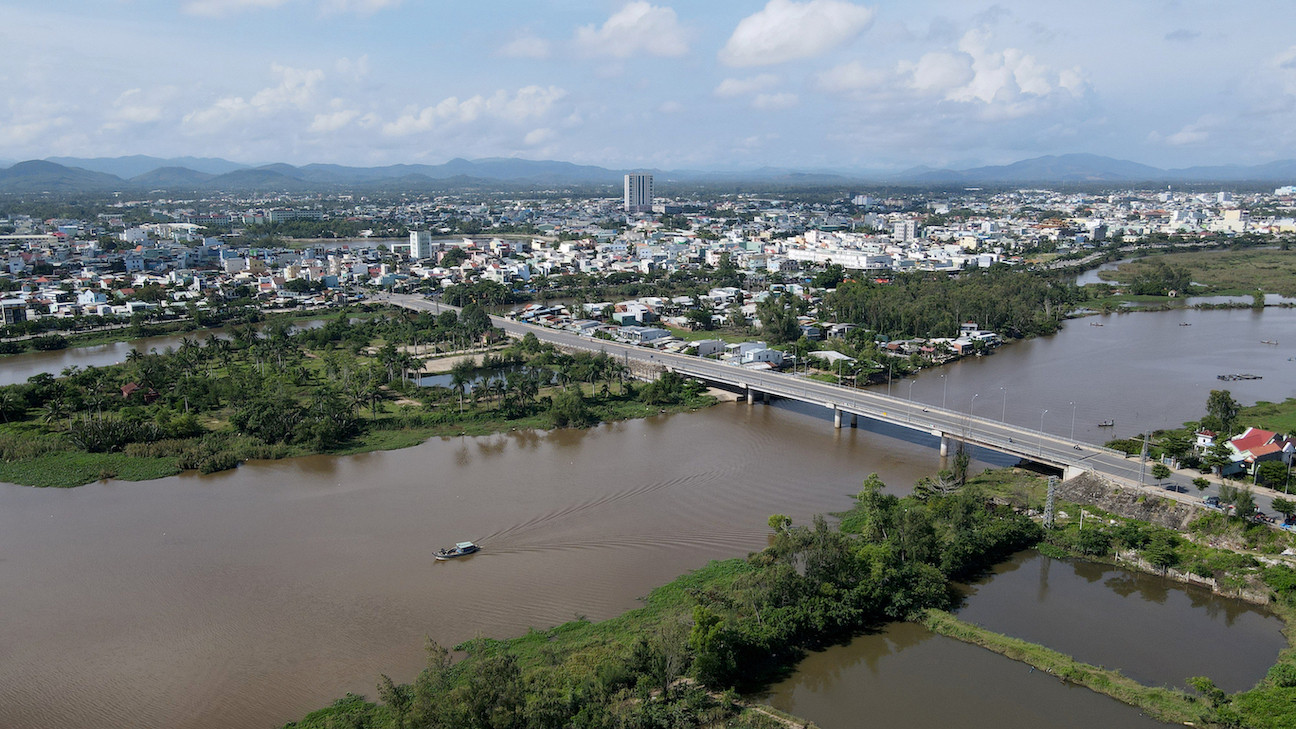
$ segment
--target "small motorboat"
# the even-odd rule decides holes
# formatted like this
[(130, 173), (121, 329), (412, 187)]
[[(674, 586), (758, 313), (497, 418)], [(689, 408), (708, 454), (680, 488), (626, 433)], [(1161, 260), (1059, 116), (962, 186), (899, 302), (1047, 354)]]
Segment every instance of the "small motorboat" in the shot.
[(441, 561), (445, 561), (454, 558), (469, 555), (480, 551), (480, 546), (470, 541), (456, 543), (455, 547), (447, 549), (445, 548), (441, 549), (434, 555), (436, 560)]
[(1114, 427), (1114, 420), (1110, 419), (1098, 423), (1098, 427)]

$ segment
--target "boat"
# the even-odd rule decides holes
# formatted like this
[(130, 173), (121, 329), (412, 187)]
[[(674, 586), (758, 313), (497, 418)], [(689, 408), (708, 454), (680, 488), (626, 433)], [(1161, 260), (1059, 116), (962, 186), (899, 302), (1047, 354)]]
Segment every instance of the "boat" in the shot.
[(1101, 323), (1092, 322), (1091, 321), (1090, 326), (1100, 327), (1105, 326)]
[(1270, 345), (1276, 345), (1279, 343), (1275, 340), (1271, 340), (1265, 339), (1267, 340), (1261, 340), (1260, 343)]
[(1114, 427), (1114, 419), (1109, 419), (1098, 423), (1098, 427)]
[(454, 558), (469, 555), (480, 551), (480, 546), (470, 541), (456, 543), (455, 547), (447, 549), (445, 548), (441, 549), (434, 555), (436, 560), (441, 561), (445, 561)]
[(1188, 322), (1182, 322), (1178, 325), (1181, 326), (1192, 326), (1192, 324)]

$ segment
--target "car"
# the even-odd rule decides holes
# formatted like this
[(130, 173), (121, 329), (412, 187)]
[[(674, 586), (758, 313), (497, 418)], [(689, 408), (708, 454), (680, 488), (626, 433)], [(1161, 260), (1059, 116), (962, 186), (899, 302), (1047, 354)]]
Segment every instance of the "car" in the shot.
[(1170, 491), (1178, 493), (1187, 493), (1188, 491), (1187, 487), (1179, 484), (1171, 483), (1164, 486), (1164, 490)]
[(1219, 508), (1221, 504), (1219, 496), (1215, 495), (1212, 495), (1205, 498), (1204, 501), (1205, 505), (1214, 508)]

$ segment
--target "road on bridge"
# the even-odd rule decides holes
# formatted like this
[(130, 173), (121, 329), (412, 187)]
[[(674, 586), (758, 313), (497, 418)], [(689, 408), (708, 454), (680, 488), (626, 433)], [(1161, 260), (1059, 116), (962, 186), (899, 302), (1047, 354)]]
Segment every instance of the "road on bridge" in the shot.
[[(827, 383), (781, 372), (751, 370), (715, 360), (660, 351), (623, 343), (581, 336), (574, 333), (527, 324), (503, 317), (491, 316), (494, 325), (518, 338), (532, 332), (538, 338), (564, 347), (593, 351), (677, 371), (681, 374), (731, 386), (748, 387), (758, 393), (800, 400), (853, 414), (1009, 454), (1029, 460), (1072, 471), (1091, 471), (1118, 482), (1147, 489), (1165, 497), (1199, 505), (1203, 496), (1218, 493), (1218, 479), (1210, 478), (1211, 485), (1199, 495), (1191, 480), (1200, 475), (1190, 471), (1174, 472), (1171, 477), (1152, 486), (1151, 463), (1142, 463), (1140, 459), (1101, 446), (1069, 440), (1047, 432), (979, 416), (972, 412), (950, 410), (866, 390)], [(459, 308), (415, 296), (383, 294), (377, 300), (411, 309), (435, 313)], [(1271, 499), (1283, 495), (1266, 489), (1255, 489), (1256, 504), (1261, 511), (1273, 515)]]

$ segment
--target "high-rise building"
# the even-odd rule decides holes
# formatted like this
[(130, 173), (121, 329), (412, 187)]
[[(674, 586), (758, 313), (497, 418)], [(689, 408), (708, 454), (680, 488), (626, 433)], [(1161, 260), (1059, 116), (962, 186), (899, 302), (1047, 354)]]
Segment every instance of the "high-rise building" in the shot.
[(431, 257), (431, 231), (421, 230), (410, 231), (409, 237), (410, 251), (410, 257), (417, 260)]
[(629, 213), (651, 212), (653, 197), (653, 176), (649, 174), (626, 174), (625, 179), (624, 210)]

